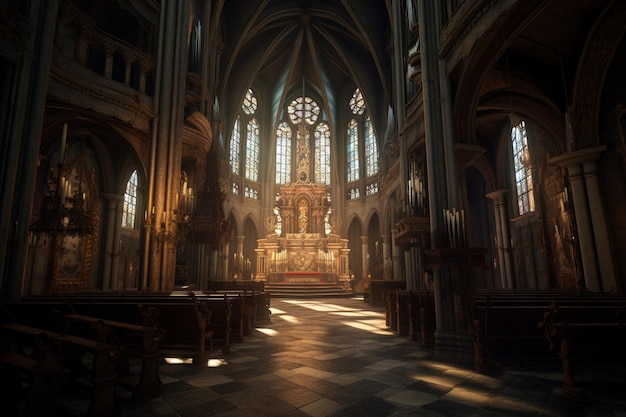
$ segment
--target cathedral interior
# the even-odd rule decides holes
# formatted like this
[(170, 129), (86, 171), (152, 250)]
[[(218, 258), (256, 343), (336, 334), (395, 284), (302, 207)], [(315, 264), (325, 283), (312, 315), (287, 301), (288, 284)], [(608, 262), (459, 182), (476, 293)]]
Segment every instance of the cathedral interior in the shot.
[(434, 293), (436, 317), (435, 350), (459, 358), (473, 354), (475, 340), (465, 331), (472, 323), (473, 293), (490, 290), (529, 295), (562, 291), (619, 296), (626, 287), (626, 2), (615, 0), (263, 0), (243, 1), (221, 0), (2, 0), (0, 10), (0, 126), (3, 133), (0, 168), (0, 300), (15, 301), (28, 297), (82, 294), (169, 294), (182, 289), (207, 291), (218, 282), (260, 282), (267, 287), (282, 283), (331, 283), (347, 294), (372, 296), (376, 284), (393, 283), (409, 291)]

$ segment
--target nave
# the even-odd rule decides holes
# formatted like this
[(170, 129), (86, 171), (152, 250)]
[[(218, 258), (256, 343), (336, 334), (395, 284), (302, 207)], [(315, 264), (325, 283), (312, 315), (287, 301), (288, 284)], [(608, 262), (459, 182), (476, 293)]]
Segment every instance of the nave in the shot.
[(541, 369), (520, 369), (505, 367), (502, 372), (491, 375), (481, 374), (470, 368), (443, 361), (408, 338), (396, 335), (386, 327), (384, 307), (367, 305), (361, 298), (334, 298), (300, 299), (272, 298), (271, 322), (259, 328), (242, 342), (233, 344), (231, 352), (224, 356), (216, 349), (206, 368), (183, 364), (162, 364), (159, 369), (164, 388), (160, 397), (144, 402), (120, 404), (122, 417), (183, 417), (202, 416), (225, 417), (318, 417), (485, 416), (626, 416), (626, 370), (598, 368), (593, 373), (580, 369), (579, 380), (590, 396), (586, 404), (575, 403), (565, 398), (561, 387), (562, 377), (559, 361), (555, 359), (554, 367)]

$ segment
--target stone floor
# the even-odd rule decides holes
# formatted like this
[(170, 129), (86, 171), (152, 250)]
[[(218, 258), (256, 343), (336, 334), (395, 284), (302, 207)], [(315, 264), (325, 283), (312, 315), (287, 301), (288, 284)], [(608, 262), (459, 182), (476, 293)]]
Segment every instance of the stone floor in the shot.
[(586, 403), (575, 403), (563, 397), (558, 366), (547, 372), (507, 368), (495, 375), (483, 375), (467, 367), (444, 362), (406, 337), (395, 335), (386, 328), (383, 308), (370, 306), (358, 298), (278, 299), (272, 299), (272, 320), (242, 342), (234, 344), (231, 353), (222, 356), (218, 350), (205, 367), (182, 364), (162, 364), (161, 369), (163, 392), (159, 398), (139, 403), (120, 403), (121, 415), (131, 417), (189, 417), (202, 416), (225, 417), (318, 417), (491, 416), (626, 416), (626, 373), (613, 369), (607, 373), (599, 369), (581, 374), (580, 382), (584, 382), (589, 398)]

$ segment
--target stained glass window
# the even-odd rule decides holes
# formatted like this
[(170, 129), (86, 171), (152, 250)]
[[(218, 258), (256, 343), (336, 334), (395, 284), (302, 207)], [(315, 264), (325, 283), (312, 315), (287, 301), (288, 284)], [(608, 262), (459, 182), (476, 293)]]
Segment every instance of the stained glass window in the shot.
[(244, 98), (243, 104), (242, 105), (242, 109), (246, 114), (250, 115), (255, 114), (258, 106), (256, 97), (254, 95), (253, 91), (249, 88)]
[(348, 125), (347, 134), (347, 181), (350, 182), (356, 181), (360, 179), (359, 162), (359, 148), (358, 125), (355, 119), (352, 119)]
[(246, 169), (245, 173), (246, 179), (257, 182), (259, 172), (258, 168), (259, 164), (259, 125), (256, 119), (254, 118), (247, 123), (246, 140), (246, 164), (245, 162)]
[(374, 131), (373, 124), (369, 116), (365, 120), (365, 154), (366, 176), (373, 176), (378, 174), (378, 158), (379, 160), (378, 147), (376, 137)]
[(122, 214), (122, 227), (129, 228), (134, 228), (135, 224), (137, 204), (137, 171), (135, 170), (131, 175), (127, 183), (126, 188), (124, 195), (124, 200)]
[(230, 164), (233, 174), (239, 175), (240, 171), (240, 139), (241, 131), (240, 133), (241, 125), (241, 118), (242, 117), (238, 116), (235, 122), (232, 133), (230, 144)]
[(328, 124), (324, 123), (320, 123), (315, 131), (315, 179), (317, 183), (330, 185), (330, 169), (331, 165), (330, 156), (330, 130)]
[[(330, 185), (331, 161), (330, 129), (323, 116), (322, 110), (312, 98), (307, 96), (300, 96), (293, 100), (286, 108), (286, 115), (290, 124), (285, 123), (280, 125), (279, 129), (286, 125), (291, 129), (291, 137), (295, 137), (295, 141), (291, 141), (291, 155), (295, 154), (296, 158), (290, 157), (289, 164), (296, 164), (290, 166), (289, 178), (293, 169), (297, 170), (297, 181), (312, 180), (317, 183)], [(280, 180), (282, 173), (280, 172), (279, 161), (282, 146), (280, 137), (281, 131), (277, 132), (277, 143), (276, 154), (277, 162), (276, 183), (281, 184)]]
[(519, 214), (525, 214), (535, 210), (534, 191), (531, 165), (526, 126), (523, 120), (511, 129), (511, 138), (513, 154), (515, 177)]
[(255, 187), (243, 184), (243, 179), (255, 182), (259, 182), (260, 148), (260, 124), (258, 120), (255, 116), (258, 108), (258, 102), (252, 90), (248, 89), (243, 100), (239, 114), (237, 116), (234, 124), (229, 147), (229, 157), (232, 173), (245, 178), (233, 178), (232, 194), (239, 194), (242, 190), (245, 197), (258, 199), (258, 191)]
[(286, 122), (282, 122), (279, 126), (277, 131), (276, 148), (276, 183), (283, 185), (289, 183), (291, 179), (292, 132), (291, 128)]
[(365, 111), (365, 104), (363, 96), (360, 90), (360, 89), (357, 88), (354, 93), (351, 99), (349, 104), (353, 114), (358, 115), (362, 115)]

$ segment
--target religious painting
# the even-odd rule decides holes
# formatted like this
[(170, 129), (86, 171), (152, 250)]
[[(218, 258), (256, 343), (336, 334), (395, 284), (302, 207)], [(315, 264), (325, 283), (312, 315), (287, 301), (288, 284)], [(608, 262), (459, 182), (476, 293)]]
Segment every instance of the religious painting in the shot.
[(89, 235), (73, 234), (65, 234), (61, 233), (56, 236), (55, 243), (55, 249), (53, 257), (53, 276), (50, 285), (50, 292), (75, 291), (89, 287), (89, 281), (91, 266), (91, 249), (93, 245), (93, 236)]

